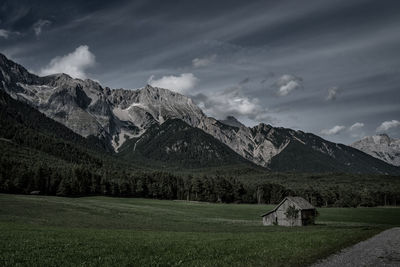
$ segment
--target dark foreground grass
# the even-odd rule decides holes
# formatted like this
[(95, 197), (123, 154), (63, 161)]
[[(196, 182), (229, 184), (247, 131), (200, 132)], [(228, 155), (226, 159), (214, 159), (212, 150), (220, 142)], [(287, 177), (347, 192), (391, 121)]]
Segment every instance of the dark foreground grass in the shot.
[(104, 197), (68, 198), (10, 195), (0, 195), (0, 266), (20, 265), (25, 266), (74, 266), (78, 265), (91, 266), (127, 266), (263, 266), (301, 266), (309, 264), (342, 248), (367, 238), (387, 228), (400, 225), (400, 209), (394, 208), (326, 209), (319, 209), (321, 215), (316, 226), (290, 228), (278, 227), (263, 227), (259, 215), (272, 207), (263, 205), (234, 205), (136, 199), (108, 198)]

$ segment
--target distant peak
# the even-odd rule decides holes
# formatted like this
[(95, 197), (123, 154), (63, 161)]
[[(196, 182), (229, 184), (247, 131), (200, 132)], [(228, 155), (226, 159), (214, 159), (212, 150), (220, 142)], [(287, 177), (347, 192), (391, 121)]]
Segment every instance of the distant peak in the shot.
[(4, 55), (5, 54), (0, 53), (0, 63), (3, 64), (10, 64), (8, 63), (12, 62), (16, 64), (16, 63), (11, 60)]
[(55, 73), (57, 74), (52, 74), (47, 76), (55, 77), (61, 79), (73, 79), (72, 77), (65, 73)]
[(394, 140), (385, 133), (381, 133), (383, 134), (378, 134), (376, 135), (363, 137), (362, 139), (353, 143), (353, 144), (362, 142), (367, 143), (384, 144), (388, 144)]
[(9, 59), (3, 54), (0, 53), (0, 67), (2, 68), (2, 72), (5, 72), (11, 79), (7, 82), (15, 81), (25, 83), (36, 83), (37, 81), (38, 76), (35, 76), (37, 75), (31, 73), (27, 70), (21, 65)]
[(220, 122), (226, 125), (235, 127), (239, 127), (244, 126), (242, 123), (233, 116), (231, 115), (227, 116), (224, 120), (220, 120)]
[(165, 90), (169, 91), (170, 90), (161, 88), (157, 87), (154, 87), (149, 84), (148, 84), (143, 88), (140, 90), (148, 90), (150, 92), (157, 92), (161, 90)]
[(269, 124), (263, 123), (261, 123), (259, 124), (255, 127), (260, 128), (268, 128), (269, 129), (274, 127)]
[(382, 143), (382, 142), (386, 143), (390, 143), (391, 139), (387, 134), (383, 133), (384, 134), (380, 134), (376, 136), (377, 137), (373, 139), (379, 139), (377, 140), (375, 141), (378, 142)]
[(230, 115), (226, 117), (226, 120), (239, 121), (233, 116)]
[(5, 54), (0, 53), (0, 65), (6, 65), (6, 66), (11, 64), (15, 65), (19, 65), (22, 69), (22, 66), (21, 66), (15, 62), (11, 60), (4, 55)]
[(186, 98), (190, 98), (182, 94), (166, 88), (156, 87), (152, 86), (148, 84), (143, 88), (139, 89), (139, 91), (146, 92), (146, 91), (151, 94), (161, 94), (166, 95), (181, 96)]

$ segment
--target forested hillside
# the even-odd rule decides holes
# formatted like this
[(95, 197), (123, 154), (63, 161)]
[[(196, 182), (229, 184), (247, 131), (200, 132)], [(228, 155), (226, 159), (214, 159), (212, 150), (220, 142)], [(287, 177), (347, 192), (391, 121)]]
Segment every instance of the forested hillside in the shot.
[(119, 150), (117, 157), (129, 161), (136, 158), (141, 158), (141, 160), (158, 162), (159, 165), (177, 166), (188, 169), (195, 168), (213, 167), (216, 166), (220, 167), (232, 165), (239, 165), (250, 168), (259, 168), (256, 165), (246, 160), (232, 150), (226, 145), (218, 141), (212, 136), (197, 128), (192, 127), (181, 120), (177, 119), (171, 119), (160, 125), (155, 124), (142, 135), (138, 138), (133, 138), (125, 143)]

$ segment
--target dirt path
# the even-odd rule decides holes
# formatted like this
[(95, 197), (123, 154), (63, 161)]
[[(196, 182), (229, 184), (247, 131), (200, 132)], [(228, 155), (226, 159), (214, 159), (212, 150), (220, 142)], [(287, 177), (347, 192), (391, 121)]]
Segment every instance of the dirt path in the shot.
[(400, 266), (400, 228), (392, 228), (381, 233), (367, 240), (345, 249), (313, 265), (313, 267), (338, 266)]

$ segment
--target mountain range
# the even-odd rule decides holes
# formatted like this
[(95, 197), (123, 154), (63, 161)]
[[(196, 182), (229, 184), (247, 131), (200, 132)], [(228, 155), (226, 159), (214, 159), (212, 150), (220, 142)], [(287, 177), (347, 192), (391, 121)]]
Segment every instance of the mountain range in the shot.
[(222, 121), (206, 116), (200, 108), (188, 97), (170, 90), (149, 86), (134, 90), (105, 88), (95, 81), (75, 79), (65, 74), (58, 74), (40, 77), (27, 71), (24, 67), (8, 59), (0, 53), (0, 89), (16, 101), (2, 101), (7, 105), (13, 105), (17, 102), (23, 102), (52, 120), (65, 126), (79, 136), (88, 140), (108, 153), (125, 162), (138, 161), (177, 165), (186, 168), (232, 165), (258, 166), (266, 170), (290, 172), (337, 172), (360, 173), (400, 174), (400, 169), (356, 148), (327, 141), (313, 134), (269, 125), (262, 123), (253, 127), (247, 127), (231, 116)]

